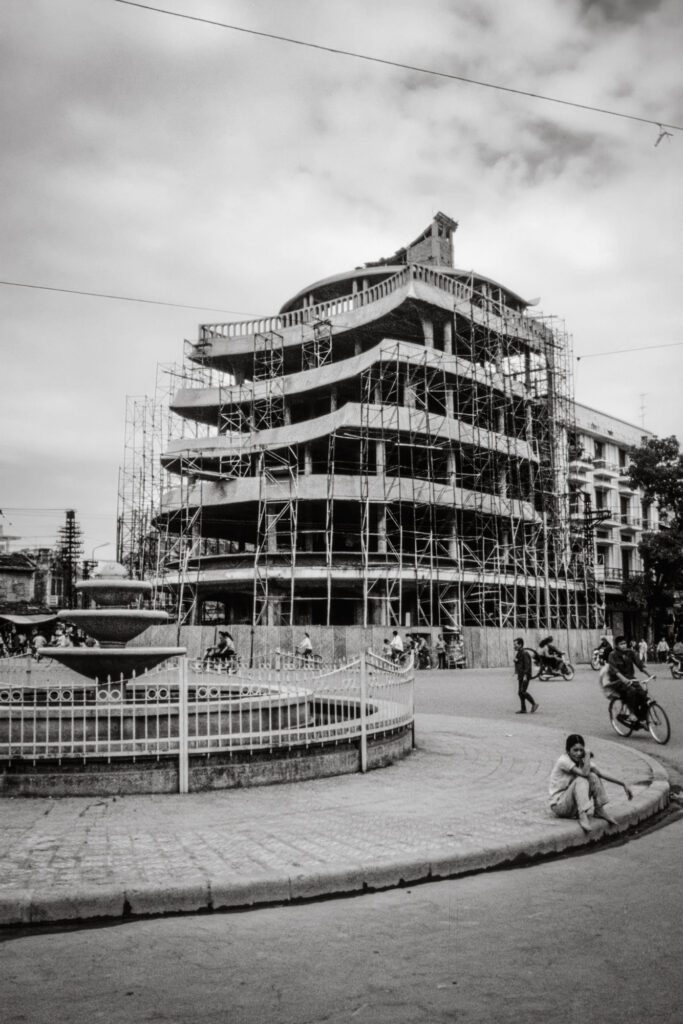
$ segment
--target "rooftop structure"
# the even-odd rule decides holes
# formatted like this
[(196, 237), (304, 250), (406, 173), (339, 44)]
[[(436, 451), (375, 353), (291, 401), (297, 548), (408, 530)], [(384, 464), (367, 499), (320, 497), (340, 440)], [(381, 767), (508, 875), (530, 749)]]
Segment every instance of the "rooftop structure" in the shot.
[[(172, 426), (154, 412), (160, 403), (136, 402), (128, 423), (149, 416), (147, 432), (158, 448), (127, 446), (119, 514), (119, 556), (175, 597), (184, 621), (202, 621), (202, 608), (222, 604), (225, 622), (259, 625), (380, 625), (388, 627), (508, 626), (518, 628), (596, 627), (602, 624), (601, 592), (595, 581), (594, 545), (571, 533), (568, 500), (568, 434), (574, 431), (569, 342), (562, 324), (528, 311), (529, 302), (485, 275), (452, 267), (455, 221), (439, 213), (414, 242), (390, 256), (301, 288), (275, 315), (247, 322), (202, 325), (196, 342), (188, 344), (184, 368), (170, 371), (160, 391), (171, 393)], [(140, 483), (150, 462), (159, 459), (171, 485)], [(142, 502), (145, 486), (156, 492)]]

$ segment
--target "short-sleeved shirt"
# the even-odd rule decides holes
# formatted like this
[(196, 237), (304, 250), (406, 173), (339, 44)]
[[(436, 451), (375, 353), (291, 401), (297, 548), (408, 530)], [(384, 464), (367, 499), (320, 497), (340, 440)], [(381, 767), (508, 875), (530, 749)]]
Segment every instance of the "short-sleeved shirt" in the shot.
[(610, 653), (608, 661), (610, 669), (609, 676), (611, 681), (617, 681), (615, 670), (628, 679), (635, 679), (635, 665), (642, 670), (642, 664), (633, 651), (628, 649), (624, 651), (617, 648)]
[[(566, 753), (559, 757), (550, 774), (549, 785), (550, 806), (557, 802), (561, 795), (571, 784), (575, 777), (573, 769), (577, 767), (568, 754)], [(595, 768), (593, 760), (589, 759), (590, 768)]]
[(403, 642), (399, 634), (391, 638), (390, 647), (395, 651), (403, 651)]

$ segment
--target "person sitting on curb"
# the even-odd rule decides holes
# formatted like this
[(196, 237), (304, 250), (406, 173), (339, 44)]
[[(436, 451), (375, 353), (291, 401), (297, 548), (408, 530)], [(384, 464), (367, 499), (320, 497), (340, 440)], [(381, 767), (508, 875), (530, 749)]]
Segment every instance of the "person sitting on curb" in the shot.
[(566, 753), (560, 756), (551, 772), (549, 783), (550, 809), (559, 818), (578, 818), (579, 825), (586, 834), (592, 830), (588, 815), (592, 799), (594, 807), (594, 817), (604, 819), (608, 824), (617, 825), (616, 820), (604, 809), (609, 800), (602, 780), (622, 786), (629, 800), (634, 796), (629, 786), (620, 779), (608, 775), (599, 769), (592, 760), (591, 752), (586, 751), (584, 738), (579, 734), (570, 734), (566, 741)]
[(531, 713), (537, 712), (539, 705), (528, 692), (528, 688), (531, 676), (532, 666), (530, 652), (524, 648), (524, 640), (518, 637), (514, 642), (515, 653), (514, 656), (514, 668), (518, 683), (518, 696), (520, 700), (521, 707), (517, 714), (521, 714), (526, 713), (526, 702), (528, 701), (531, 706)]

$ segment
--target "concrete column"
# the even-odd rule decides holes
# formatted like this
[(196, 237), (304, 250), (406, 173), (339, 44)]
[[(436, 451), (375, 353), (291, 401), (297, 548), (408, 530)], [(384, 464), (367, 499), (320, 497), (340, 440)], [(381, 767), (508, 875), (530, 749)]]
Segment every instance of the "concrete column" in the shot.
[(266, 545), (268, 553), (273, 553), (277, 552), (277, 542), (276, 515), (271, 513), (266, 515), (266, 526), (267, 540)]
[(312, 457), (311, 446), (309, 442), (304, 445), (304, 475), (308, 476), (312, 474)]
[(457, 533), (455, 519), (453, 519), (450, 528), (448, 543), (448, 549), (449, 557), (456, 562), (458, 560), (458, 556)]
[(445, 399), (447, 416), (452, 417), (454, 416), (455, 408), (454, 390), (452, 386), (447, 383), (446, 386)]
[(387, 549), (386, 528), (386, 506), (381, 506), (378, 511), (378, 521), (377, 525), (378, 541), (378, 552), (382, 554), (386, 553)]
[(449, 318), (444, 324), (444, 353), (450, 355), (453, 351), (453, 321)]
[(508, 471), (507, 466), (501, 465), (498, 470), (497, 478), (498, 490), (498, 495), (503, 498), (508, 498)]
[(284, 423), (287, 427), (291, 425), (291, 409), (288, 401), (286, 401), (284, 407)]
[(377, 477), (381, 477), (384, 475), (386, 467), (385, 458), (385, 446), (384, 442), (378, 440), (376, 443), (376, 473)]
[(432, 349), (434, 348), (434, 329), (433, 320), (426, 315), (420, 314), (420, 318), (423, 332), (425, 347)]
[(338, 407), (338, 393), (336, 384), (330, 389), (330, 412), (334, 412)]

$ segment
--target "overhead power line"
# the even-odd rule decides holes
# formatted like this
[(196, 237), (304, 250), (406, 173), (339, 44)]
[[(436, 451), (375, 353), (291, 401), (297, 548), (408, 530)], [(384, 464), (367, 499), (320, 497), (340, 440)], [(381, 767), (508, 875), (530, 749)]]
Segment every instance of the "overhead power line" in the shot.
[(613, 350), (596, 353), (590, 353), (580, 356), (576, 356), (577, 362), (583, 359), (633, 352), (648, 351), (656, 349), (682, 346), (683, 342), (671, 343), (658, 345), (644, 346), (620, 350)]
[(558, 98), (437, 70), (408, 64), (384, 58), (276, 34), (160, 8), (130, 0), (114, 0), (114, 2), (141, 9), (232, 31), (308, 48), (423, 74), (526, 97), (656, 126), (661, 130), (669, 128), (678, 131), (683, 131), (683, 127), (658, 120)]
[(240, 316), (258, 317), (260, 314), (241, 311), (231, 311), (215, 307), (183, 304), (137, 297), (132, 297), (113, 294), (41, 285), (30, 283), (0, 280), (0, 285), (4, 286), (40, 290), (121, 301), (151, 304), (176, 308), (214, 312), (219, 312), (231, 315)]

